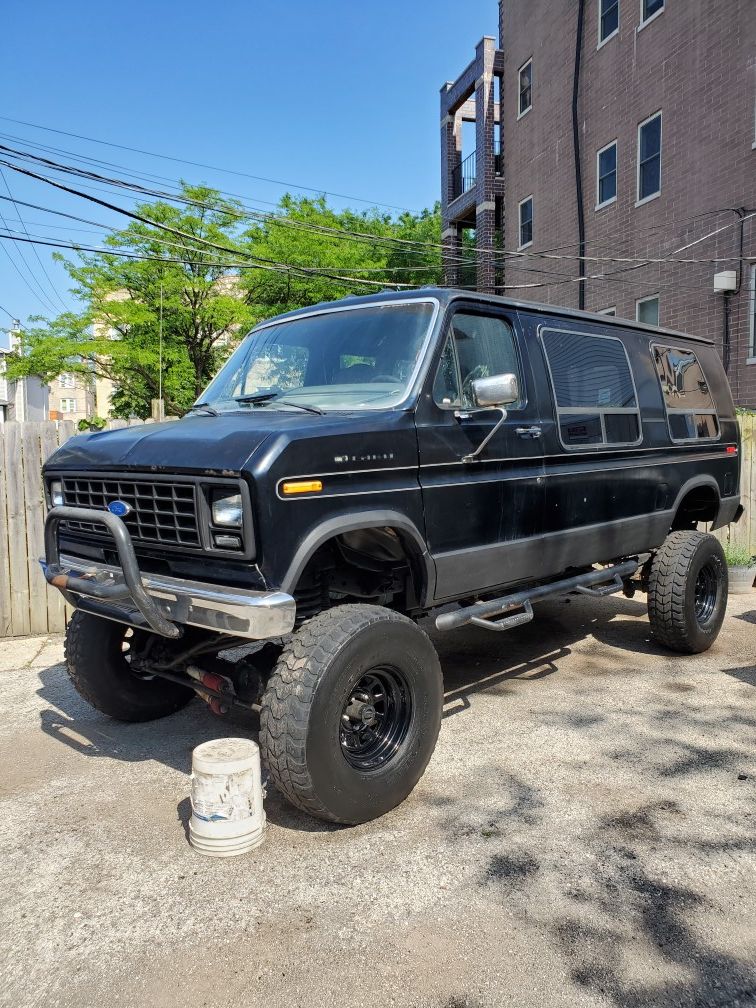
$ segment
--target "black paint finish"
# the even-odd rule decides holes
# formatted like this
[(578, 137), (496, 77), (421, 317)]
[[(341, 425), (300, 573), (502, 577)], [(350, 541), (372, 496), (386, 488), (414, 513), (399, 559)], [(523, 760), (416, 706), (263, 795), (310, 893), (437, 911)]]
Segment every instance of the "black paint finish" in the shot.
[[(55, 453), (45, 466), (47, 477), (59, 471), (144, 472), (220, 476), (241, 475), (249, 485), (257, 553), (254, 562), (212, 559), (201, 554), (163, 555), (151, 548), (138, 552), (143, 567), (223, 583), (293, 589), (308, 557), (328, 538), (348, 529), (383, 526), (396, 527), (418, 573), (423, 607), (561, 574), (567, 568), (620, 558), (660, 546), (687, 492), (709, 487), (720, 501), (716, 524), (731, 521), (738, 505), (739, 433), (729, 389), (717, 353), (711, 343), (613, 318), (456, 291), (435, 289), (346, 300), (344, 305), (421, 296), (437, 298), (441, 307), (424, 366), (407, 405), (380, 412), (330, 412), (322, 416), (281, 410), (244, 408), (220, 416), (192, 415), (179, 421), (75, 437)], [(540, 331), (546, 328), (618, 337), (627, 350), (641, 413), (642, 441), (634, 446), (562, 446)], [(517, 339), (522, 397), (476, 462), (463, 462), (495, 425), (501, 415), (495, 411), (456, 411), (433, 402), (432, 387), (438, 360), (454, 311), (493, 313), (509, 321)], [(649, 345), (658, 340), (696, 350), (719, 414), (720, 436), (716, 441), (672, 442)], [(323, 491), (287, 496), (281, 491), (284, 481), (306, 477), (320, 478)], [(75, 540), (62, 542), (62, 549), (104, 559), (102, 547)]]

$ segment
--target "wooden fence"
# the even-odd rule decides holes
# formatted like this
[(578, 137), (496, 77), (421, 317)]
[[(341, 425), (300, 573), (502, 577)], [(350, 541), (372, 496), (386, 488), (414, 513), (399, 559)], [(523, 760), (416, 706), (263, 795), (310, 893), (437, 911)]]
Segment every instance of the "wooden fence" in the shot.
[[(66, 609), (60, 592), (47, 586), (39, 565), (39, 558), (44, 555), (43, 537), (45, 506), (41, 474), (41, 465), (58, 447), (78, 432), (73, 421), (6, 423), (0, 426), (0, 638), (61, 632), (65, 629)], [(142, 424), (142, 421), (110, 421), (107, 426), (111, 429)]]
[[(44, 554), (43, 533), (45, 508), (40, 470), (43, 462), (54, 450), (76, 432), (72, 421), (57, 422), (5, 423), (0, 429), (0, 638), (61, 632), (65, 629), (66, 611), (60, 592), (46, 586), (37, 560)], [(743, 442), (741, 493), (746, 512), (739, 523), (717, 533), (721, 539), (749, 547), (753, 554), (756, 550), (756, 414), (740, 418)], [(112, 428), (141, 424), (141, 421), (112, 421), (107, 427)]]

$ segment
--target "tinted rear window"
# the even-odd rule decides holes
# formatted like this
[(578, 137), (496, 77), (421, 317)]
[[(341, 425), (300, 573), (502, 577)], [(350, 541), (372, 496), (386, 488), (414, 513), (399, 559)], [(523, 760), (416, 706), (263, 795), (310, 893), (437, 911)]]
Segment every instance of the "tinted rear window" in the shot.
[(667, 412), (671, 439), (678, 441), (686, 441), (702, 439), (716, 439), (719, 435), (719, 424), (713, 399), (704, 373), (694, 351), (689, 349), (669, 346), (653, 345), (652, 352)]
[(641, 427), (633, 378), (625, 347), (618, 338), (558, 330), (543, 330), (542, 339), (552, 381), (562, 443), (569, 448), (588, 444), (596, 447), (638, 443), (641, 437)]

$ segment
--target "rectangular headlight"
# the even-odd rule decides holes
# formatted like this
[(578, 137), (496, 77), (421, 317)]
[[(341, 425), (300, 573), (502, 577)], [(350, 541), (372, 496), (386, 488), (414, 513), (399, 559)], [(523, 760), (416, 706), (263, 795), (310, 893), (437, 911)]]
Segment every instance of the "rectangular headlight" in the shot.
[(243, 507), (241, 494), (237, 492), (230, 494), (221, 491), (214, 493), (211, 508), (212, 518), (214, 525), (233, 528), (241, 528), (243, 523)]
[(63, 506), (65, 502), (61, 481), (55, 480), (50, 483), (50, 493), (51, 505), (54, 507)]

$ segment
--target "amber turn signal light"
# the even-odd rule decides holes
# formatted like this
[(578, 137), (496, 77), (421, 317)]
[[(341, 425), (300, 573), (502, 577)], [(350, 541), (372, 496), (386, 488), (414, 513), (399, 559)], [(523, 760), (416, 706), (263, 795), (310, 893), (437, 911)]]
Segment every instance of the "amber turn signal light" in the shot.
[(293, 495), (297, 494), (318, 492), (322, 491), (323, 487), (322, 481), (318, 480), (300, 480), (296, 481), (283, 482), (282, 491), (284, 495)]

